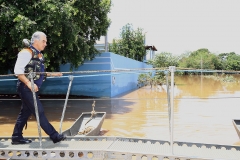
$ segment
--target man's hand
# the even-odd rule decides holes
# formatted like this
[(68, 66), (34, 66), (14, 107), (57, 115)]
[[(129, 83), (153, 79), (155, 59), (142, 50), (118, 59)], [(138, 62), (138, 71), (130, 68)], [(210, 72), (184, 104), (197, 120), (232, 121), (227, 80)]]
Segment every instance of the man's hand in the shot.
[(59, 77), (63, 75), (61, 72), (57, 72), (53, 73), (55, 72), (51, 73), (52, 72), (48, 73), (47, 72), (47, 76), (52, 77)]
[(34, 86), (34, 90), (32, 89), (32, 85), (31, 81), (28, 81), (27, 84), (26, 84), (29, 89), (33, 92), (33, 91), (38, 92), (38, 87), (35, 83)]
[[(32, 82), (28, 80), (24, 74), (19, 74), (18, 77), (18, 79), (24, 83), (31, 91), (33, 91), (32, 88), (31, 83)], [(34, 89), (36, 93), (38, 91), (38, 87), (35, 83), (34, 85)]]

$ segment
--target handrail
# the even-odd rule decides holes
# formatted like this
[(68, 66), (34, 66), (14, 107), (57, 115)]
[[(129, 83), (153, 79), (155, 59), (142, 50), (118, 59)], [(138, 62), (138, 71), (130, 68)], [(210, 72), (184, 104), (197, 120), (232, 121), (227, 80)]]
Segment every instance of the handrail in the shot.
[(65, 101), (63, 110), (60, 123), (60, 128), (59, 131), (61, 135), (62, 132), (62, 124), (64, 117), (66, 109), (68, 99), (71, 87), (73, 79), (73, 77), (71, 74), (69, 77), (70, 82), (69, 83), (68, 89)]
[[(92, 73), (109, 72), (112, 74), (112, 73), (121, 72), (132, 72), (130, 73), (137, 71), (158, 71), (163, 72), (167, 70), (169, 70), (169, 68), (165, 67), (161, 67), (163, 68), (145, 68), (127, 69), (123, 69), (105, 70), (98, 70), (80, 71), (62, 72), (60, 73), (64, 74), (88, 74)], [(239, 74), (240, 72), (240, 71), (228, 70), (219, 70), (205, 69), (201, 69), (187, 68), (175, 67), (175, 72), (189, 72), (204, 73), (202, 72), (211, 73), (234, 73)], [(6, 74), (4, 75), (0, 75), (0, 77), (15, 76), (17, 75), (15, 74)], [(50, 72), (34, 72), (32, 73), (39, 74), (45, 74)], [(29, 73), (24, 73), (27, 74)], [(83, 75), (85, 76), (87, 75)]]

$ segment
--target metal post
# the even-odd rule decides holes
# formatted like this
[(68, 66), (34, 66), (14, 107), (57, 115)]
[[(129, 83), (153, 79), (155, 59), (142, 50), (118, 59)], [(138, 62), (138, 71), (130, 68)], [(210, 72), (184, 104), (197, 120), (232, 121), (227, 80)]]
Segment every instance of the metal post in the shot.
[(61, 135), (62, 132), (62, 124), (64, 117), (66, 108), (69, 95), (72, 83), (73, 79), (73, 76), (71, 75), (70, 74), (69, 79), (70, 80), (67, 93), (64, 106), (61, 119), (60, 124), (60, 128), (59, 131)]
[(170, 120), (171, 128), (170, 143), (171, 146), (170, 147), (171, 152), (169, 152), (173, 154), (171, 155), (175, 154), (173, 152), (173, 135), (174, 119), (174, 78), (175, 66), (169, 66), (169, 69), (171, 73), (171, 111), (170, 115), (171, 119)]
[(170, 71), (164, 71), (164, 72), (166, 76), (166, 80), (167, 94), (168, 105), (168, 109), (169, 123), (169, 135), (171, 135), (171, 124), (170, 126), (171, 122), (170, 124), (171, 117), (171, 113), (170, 115), (171, 111), (171, 107), (170, 96), (169, 88), (169, 84), (168, 77), (169, 79), (168, 75), (169, 77), (168, 72)]
[(201, 97), (202, 95), (202, 77), (203, 79), (202, 70), (203, 69), (202, 65), (203, 67), (202, 62), (202, 55), (201, 58)]
[(37, 104), (35, 91), (34, 86), (33, 74), (35, 73), (30, 73), (31, 82), (31, 86), (33, 95), (34, 104), (36, 117), (38, 128), (39, 137), (40, 147), (42, 147), (42, 140), (41, 131), (39, 117), (38, 107)]
[(201, 76), (202, 74), (202, 70), (203, 66), (202, 59), (202, 55), (201, 58)]

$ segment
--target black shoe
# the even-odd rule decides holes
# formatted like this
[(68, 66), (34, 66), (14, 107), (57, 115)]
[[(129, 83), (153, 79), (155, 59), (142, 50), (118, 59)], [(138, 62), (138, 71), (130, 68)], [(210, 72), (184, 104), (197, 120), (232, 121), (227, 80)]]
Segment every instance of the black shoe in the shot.
[(11, 145), (12, 144), (13, 145), (24, 144), (28, 144), (32, 142), (31, 140), (27, 139), (21, 139), (17, 141), (12, 141)]
[(53, 140), (53, 143), (56, 143), (62, 141), (66, 139), (66, 136), (62, 135), (64, 134), (59, 134), (57, 139)]

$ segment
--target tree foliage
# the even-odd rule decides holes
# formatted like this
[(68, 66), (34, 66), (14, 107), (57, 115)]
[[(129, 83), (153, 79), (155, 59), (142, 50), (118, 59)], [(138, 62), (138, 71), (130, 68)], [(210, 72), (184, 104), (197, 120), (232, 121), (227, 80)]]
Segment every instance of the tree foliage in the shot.
[(220, 67), (220, 62), (217, 56), (209, 51), (209, 50), (204, 48), (202, 49), (198, 49), (197, 51), (191, 52), (189, 56), (183, 56), (179, 61), (179, 67), (187, 68), (204, 69), (219, 69)]
[(156, 72), (154, 76), (153, 77), (152, 72), (147, 72), (149, 73), (145, 73), (139, 74), (138, 79), (138, 86), (140, 87), (150, 85), (152, 89), (153, 85), (154, 86), (165, 84), (166, 84), (166, 77), (165, 73), (161, 72)]
[(44, 56), (47, 61), (46, 65), (50, 71), (59, 69), (59, 65), (69, 62), (72, 67), (77, 67), (82, 64), (85, 59), (91, 60), (98, 53), (94, 46), (95, 42), (103, 35), (106, 35), (106, 31), (110, 24), (110, 21), (106, 15), (110, 12), (111, 0), (65, 0), (19, 0), (12, 0), (10, 1), (0, 1), (0, 23), (1, 21), (0, 30), (0, 73), (6, 73), (9, 68), (12, 72), (17, 56), (17, 53), (22, 49), (22, 39), (26, 38), (30, 39), (32, 34), (36, 31), (42, 31), (46, 33), (48, 41), (48, 45), (44, 51)]
[(236, 71), (238, 70), (239, 72), (240, 68), (240, 55), (238, 55), (234, 52), (229, 52), (231, 53), (222, 53), (218, 55), (219, 58), (221, 62), (221, 67), (225, 70), (236, 70)]
[(167, 67), (172, 66), (178, 66), (178, 62), (179, 60), (178, 56), (173, 56), (172, 53), (165, 52), (161, 52), (163, 53), (157, 54), (155, 55), (154, 59), (148, 61), (148, 64), (152, 64), (155, 68)]
[(114, 39), (112, 45), (110, 45), (110, 51), (120, 55), (134, 59), (140, 61), (142, 61), (144, 56), (146, 55), (145, 47), (144, 42), (144, 38), (143, 29), (139, 28), (136, 29), (138, 30), (134, 30), (131, 24), (126, 24), (122, 29), (120, 35), (120, 39)]

